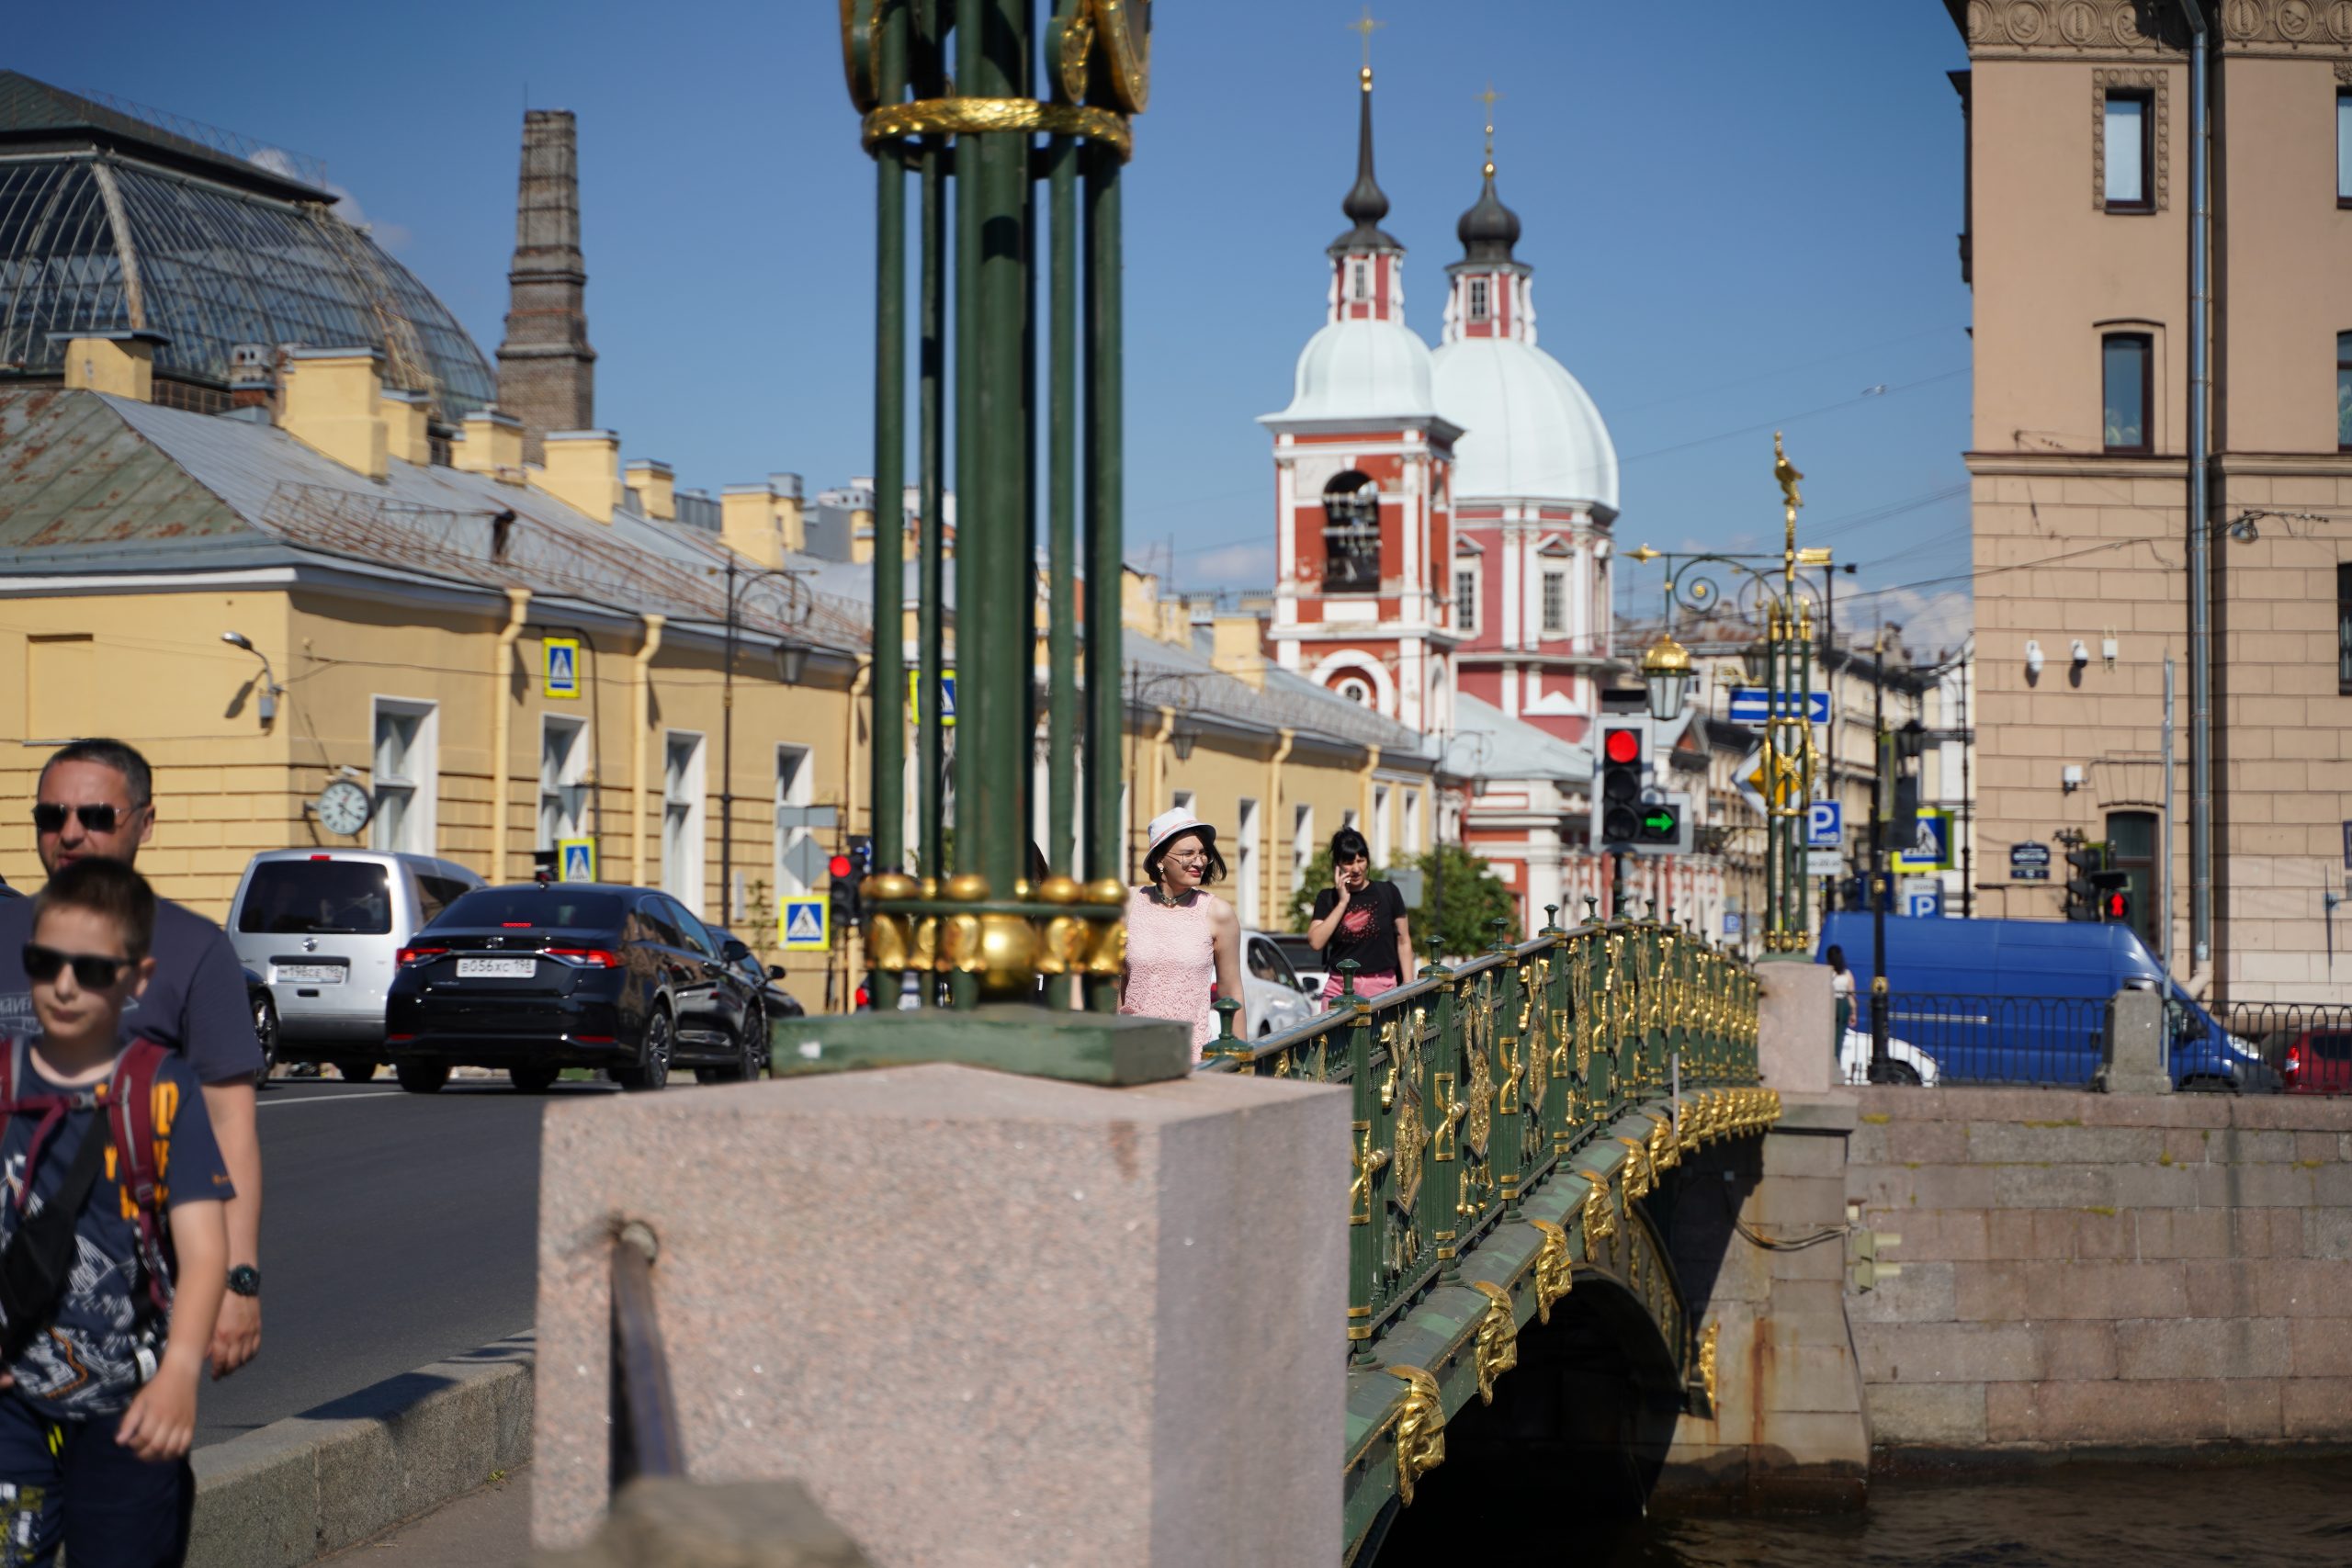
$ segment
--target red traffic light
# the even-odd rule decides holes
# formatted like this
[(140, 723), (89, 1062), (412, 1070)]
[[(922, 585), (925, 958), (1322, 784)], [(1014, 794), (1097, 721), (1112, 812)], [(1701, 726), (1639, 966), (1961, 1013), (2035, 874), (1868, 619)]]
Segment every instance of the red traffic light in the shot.
[(2104, 910), (2107, 919), (2120, 920), (2125, 918), (2128, 908), (2127, 895), (2119, 892), (2107, 895), (2104, 901)]
[(1640, 759), (1641, 742), (1639, 731), (1629, 728), (1606, 730), (1604, 738), (1604, 755), (1608, 761), (1620, 764), (1633, 763)]
[(845, 854), (833, 854), (829, 861), (828, 869), (830, 877), (836, 880), (845, 880), (853, 874), (853, 862), (851, 857)]

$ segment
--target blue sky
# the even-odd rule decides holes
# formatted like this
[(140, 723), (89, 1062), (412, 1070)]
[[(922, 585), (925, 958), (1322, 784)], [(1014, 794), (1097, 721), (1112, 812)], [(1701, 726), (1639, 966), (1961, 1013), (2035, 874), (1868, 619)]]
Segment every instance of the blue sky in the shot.
[[(1946, 642), (1967, 568), (1968, 298), (1956, 266), (1963, 150), (1957, 101), (1942, 73), (1966, 64), (1959, 38), (1938, 0), (1830, 0), (1786, 11), (1721, 0), (1386, 0), (1374, 6), (1379, 171), (1408, 258), (1408, 316), (1434, 343), (1457, 216), (1477, 195), (1482, 87), (1495, 86), (1501, 194), (1522, 217), (1544, 343), (1588, 388), (1610, 423), (1623, 468), (1621, 542), (1743, 549), (1777, 542), (1770, 432), (1781, 424), (1807, 481), (1804, 536), (1833, 545), (1897, 617)], [(320, 157), (386, 242), (492, 351), (502, 333), (520, 113), (526, 104), (578, 110), (599, 422), (706, 489), (792, 469), (820, 489), (870, 471), (872, 176), (842, 89), (835, 6), (827, 0), (693, 0), (358, 7), (263, 0), (224, 9), (144, 2), (96, 9), (28, 6), (11, 31), (8, 64), (63, 86), (96, 88)], [(1341, 0), (1176, 0), (1158, 6), (1154, 96), (1127, 177), (1130, 554), (1171, 556), (1182, 586), (1261, 584), (1272, 573), (1269, 441), (1253, 418), (1287, 402), (1295, 353), (1321, 321), (1325, 247), (1352, 175), (1357, 5)], [(1657, 569), (1623, 573), (1620, 605), (1649, 612), (1658, 601)]]

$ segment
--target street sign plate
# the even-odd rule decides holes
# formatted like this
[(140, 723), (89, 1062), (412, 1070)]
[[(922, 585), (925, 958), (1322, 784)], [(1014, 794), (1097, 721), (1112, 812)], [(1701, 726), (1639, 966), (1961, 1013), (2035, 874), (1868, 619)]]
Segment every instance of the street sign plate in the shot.
[[(1764, 724), (1772, 711), (1771, 695), (1765, 688), (1734, 688), (1731, 694), (1729, 718), (1734, 724)], [(1804, 705), (1806, 716), (1812, 724), (1824, 725), (1829, 722), (1830, 711), (1829, 693), (1824, 691), (1804, 694)], [(1799, 708), (1798, 694), (1781, 694), (1780, 711), (1782, 716), (1794, 717)]]
[(2048, 882), (2052, 853), (2048, 845), (2041, 843), (2021, 843), (2011, 846), (2009, 856), (2009, 874), (2011, 882)]
[(581, 696), (579, 671), (580, 640), (576, 638), (550, 637), (543, 639), (543, 695), (548, 698), (577, 699)]
[(1920, 873), (1948, 869), (1952, 865), (1951, 837), (1951, 818), (1950, 811), (1939, 809), (1921, 809), (1917, 816), (1915, 841), (1890, 858), (1892, 869), (1897, 872)]
[(1810, 805), (1808, 816), (1808, 847), (1814, 849), (1836, 849), (1842, 845), (1842, 807), (1838, 802), (1816, 801)]
[(1942, 886), (1940, 879), (1932, 877), (1904, 877), (1898, 885), (1898, 893), (1902, 901), (1902, 913), (1910, 918), (1939, 918), (1942, 912)]
[(1759, 816), (1766, 814), (1767, 807), (1764, 792), (1766, 775), (1762, 750), (1758, 747), (1752, 750), (1736, 767), (1733, 777), (1737, 792)]
[(1738, 936), (1744, 934), (1744, 915), (1742, 911), (1735, 910), (1726, 910), (1723, 917), (1723, 928), (1724, 936)]
[(782, 947), (788, 952), (824, 952), (830, 948), (829, 908), (825, 897), (784, 899), (780, 908), (778, 925)]
[(1812, 878), (1836, 877), (1844, 874), (1843, 852), (1837, 849), (1812, 849), (1807, 852), (1806, 874)]
[(597, 878), (596, 843), (594, 838), (560, 838), (556, 843), (560, 881), (566, 882), (594, 882)]

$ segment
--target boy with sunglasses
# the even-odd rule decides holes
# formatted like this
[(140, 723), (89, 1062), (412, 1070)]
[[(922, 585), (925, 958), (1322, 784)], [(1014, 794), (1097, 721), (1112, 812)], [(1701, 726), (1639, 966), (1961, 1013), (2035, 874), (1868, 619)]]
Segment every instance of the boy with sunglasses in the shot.
[[(201, 1371), (226, 1284), (228, 1241), (224, 1213), (232, 1185), (210, 1131), (198, 1082), (186, 1060), (148, 1042), (122, 1043), (122, 1013), (150, 981), (157, 901), (142, 878), (121, 863), (95, 857), (66, 866), (34, 900), (32, 938), (20, 948), (40, 1036), (6, 1041), (6, 1127), (0, 1127), (0, 1534), (8, 1564), (51, 1565), (62, 1542), (74, 1568), (165, 1568), (184, 1559), (195, 1486), (187, 1463)], [(125, 1152), (130, 1142), (153, 1141), (153, 1154), (140, 1159)]]
[[(220, 1313), (210, 1354), (215, 1378), (229, 1375), (258, 1353), (261, 1333), (258, 1259), (262, 1176), (255, 1122), (254, 1081), (261, 1061), (241, 967), (227, 936), (216, 923), (174, 902), (158, 899), (152, 954), (155, 964), (148, 987), (127, 1009), (126, 1031), (153, 1040), (184, 1057), (199, 1083), (215, 1138), (233, 1177), (237, 1196), (229, 1203), (231, 1298)], [(53, 752), (43, 764), (31, 813), (43, 871), (54, 874), (87, 859), (105, 859), (130, 866), (154, 833), (157, 813), (151, 766), (138, 750), (117, 739), (77, 739)], [(36, 1032), (29, 983), (17, 957), (31, 933), (31, 900), (0, 898), (0, 1035)]]

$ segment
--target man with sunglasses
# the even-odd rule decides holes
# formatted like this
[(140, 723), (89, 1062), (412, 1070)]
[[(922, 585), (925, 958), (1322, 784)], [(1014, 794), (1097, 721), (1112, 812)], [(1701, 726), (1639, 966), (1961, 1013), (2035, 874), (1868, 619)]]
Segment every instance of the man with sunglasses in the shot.
[[(236, 1195), (227, 1204), (230, 1281), (209, 1349), (215, 1378), (226, 1376), (257, 1354), (261, 1334), (258, 1258), (261, 1176), (254, 1083), (262, 1065), (240, 964), (222, 929), (185, 907), (159, 898), (153, 945), (154, 969), (147, 988), (124, 1013), (124, 1031), (153, 1040), (184, 1056), (202, 1088), (208, 1115)], [(88, 738), (55, 751), (43, 767), (32, 812), (41, 865), (51, 875), (79, 860), (100, 857), (131, 864), (153, 833), (155, 819), (150, 765), (135, 749), (119, 740)], [(0, 1034), (38, 1032), (22, 952), (32, 932), (32, 899), (0, 899)]]

